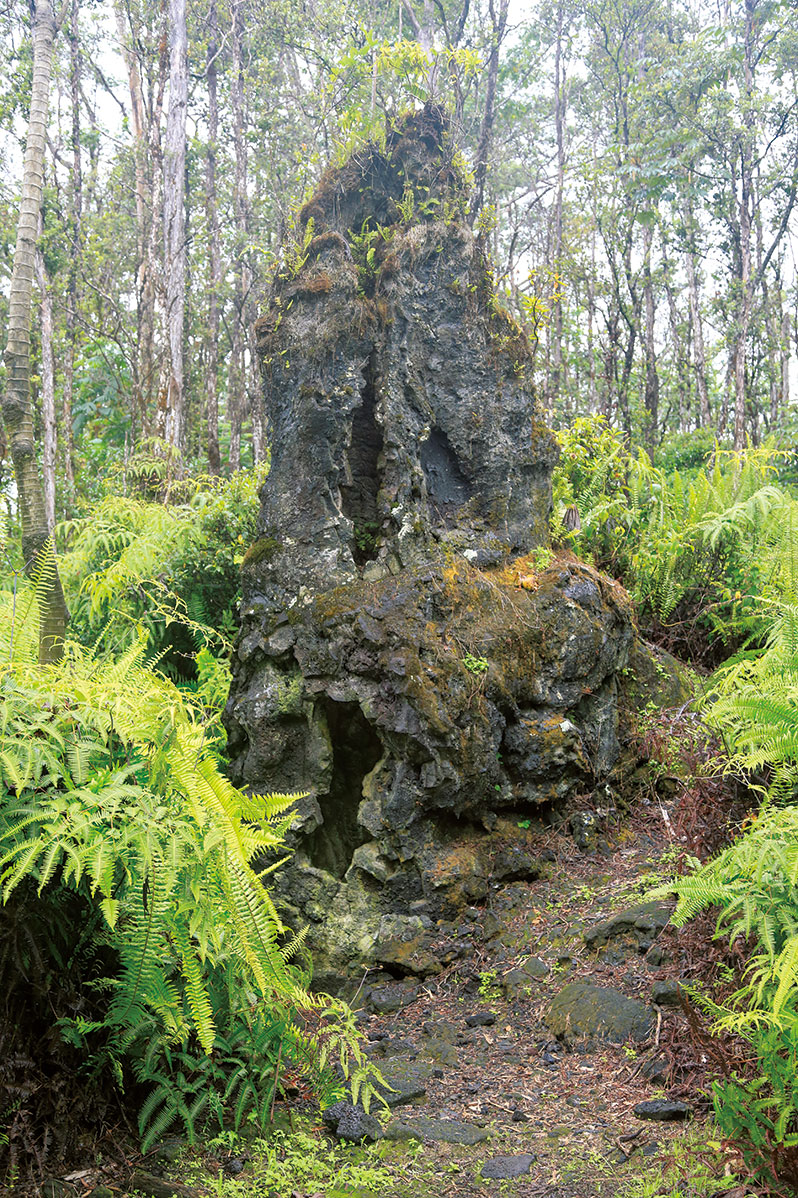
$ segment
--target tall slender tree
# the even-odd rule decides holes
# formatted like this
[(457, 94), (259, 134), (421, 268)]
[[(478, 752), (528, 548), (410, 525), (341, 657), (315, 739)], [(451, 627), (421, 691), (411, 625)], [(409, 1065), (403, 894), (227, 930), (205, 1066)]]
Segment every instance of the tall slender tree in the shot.
[(168, 366), (165, 400), (165, 438), (168, 444), (179, 452), (183, 449), (185, 429), (184, 363), (183, 359), (186, 274), (186, 224), (185, 201), (186, 125), (188, 94), (188, 62), (185, 0), (169, 0), (169, 96), (164, 153), (163, 219), (164, 223), (166, 325), (168, 348)]
[(22, 547), (26, 573), (37, 579), (40, 614), (39, 655), (43, 663), (60, 657), (68, 614), (57, 569), (41, 480), (38, 469), (30, 391), (31, 375), (31, 341), (30, 330), (36, 247), (42, 197), (47, 117), (56, 21), (50, 0), (35, 0), (32, 10), (32, 48), (33, 66), (29, 116), (16, 241), (10, 286), (7, 343), (5, 353), (7, 373), (2, 399), (2, 413), (14, 467), (22, 529)]

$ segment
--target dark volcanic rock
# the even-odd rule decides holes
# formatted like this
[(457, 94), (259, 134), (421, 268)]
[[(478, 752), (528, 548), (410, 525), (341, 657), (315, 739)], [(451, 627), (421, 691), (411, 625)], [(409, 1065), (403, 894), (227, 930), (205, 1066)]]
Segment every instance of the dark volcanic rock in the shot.
[(369, 1003), (373, 1011), (377, 1014), (392, 1014), (411, 1004), (418, 997), (418, 987), (405, 983), (397, 983), (373, 988), (369, 996)]
[(568, 1042), (597, 1039), (621, 1044), (629, 1040), (644, 1041), (652, 1031), (652, 1018), (650, 1010), (645, 1004), (630, 998), (611, 988), (600, 987), (583, 982), (573, 982), (566, 986), (552, 1001), (545, 1016), (545, 1024), (555, 1036)]
[(482, 1167), (481, 1174), (483, 1178), (496, 1179), (514, 1179), (528, 1174), (536, 1158), (534, 1154), (521, 1154), (514, 1156), (497, 1156), (485, 1162)]
[(669, 922), (674, 906), (673, 901), (652, 900), (624, 910), (586, 930), (583, 935), (587, 947), (596, 950), (607, 950), (602, 955), (608, 960), (611, 953), (613, 961), (622, 959), (626, 952), (641, 953), (651, 948), (651, 943), (662, 932)]
[(383, 917), (406, 916), (420, 899), (433, 921), (487, 897), (490, 878), (534, 877), (537, 869), (516, 819), (500, 836), (495, 816), (589, 791), (611, 768), (619, 752), (616, 674), (626, 665), (634, 640), (630, 600), (619, 586), (565, 553), (540, 570), (533, 550), (546, 542), (557, 444), (540, 420), (530, 379), (530, 348), (522, 331), (494, 302), (489, 267), (464, 217), (468, 205), (442, 113), (432, 105), (389, 130), (384, 150), (370, 144), (325, 177), (302, 214), (301, 242), (287, 258), (258, 331), (266, 413), (272, 429), (272, 468), (263, 490), (258, 538), (244, 557), (241, 629), (226, 720), (234, 781), (255, 791), (303, 791), (288, 840), (296, 854), (274, 881), (290, 922), (309, 927), (318, 984), (333, 985), (366, 963), (380, 962), (393, 972), (427, 975), (437, 966), (423, 935), (407, 926), (394, 936)]
[(361, 1106), (345, 1101), (339, 1101), (322, 1112), (323, 1123), (340, 1139), (355, 1142), (367, 1141), (375, 1143), (382, 1135), (382, 1129), (377, 1119), (366, 1112)]
[(381, 1063), (380, 1070), (386, 1086), (378, 1086), (376, 1093), (392, 1109), (415, 1101), (424, 1097), (426, 1093), (426, 1085), (433, 1071), (432, 1066), (394, 1058)]
[(658, 1005), (663, 1006), (677, 1007), (681, 1006), (683, 993), (682, 987), (678, 981), (674, 979), (658, 980), (652, 985), (651, 996), (652, 1001)]
[(681, 1101), (659, 1099), (646, 1101), (637, 1104), (634, 1108), (634, 1114), (640, 1119), (656, 1121), (674, 1121), (686, 1119), (692, 1112), (692, 1108), (687, 1104)]

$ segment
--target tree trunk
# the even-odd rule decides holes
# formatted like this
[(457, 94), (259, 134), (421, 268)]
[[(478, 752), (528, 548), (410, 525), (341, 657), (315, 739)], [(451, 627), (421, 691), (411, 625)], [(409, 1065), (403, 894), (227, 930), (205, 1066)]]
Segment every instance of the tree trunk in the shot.
[(42, 196), (47, 113), (56, 21), (49, 0), (37, 0), (33, 12), (33, 66), (29, 121), (25, 153), (17, 236), (9, 293), (8, 336), (5, 353), (6, 383), (2, 398), (2, 411), (14, 468), (22, 530), (22, 549), (26, 573), (37, 582), (37, 597), (40, 611), (39, 656), (42, 663), (56, 660), (61, 656), (66, 623), (68, 617), (47, 520), (44, 495), (37, 467), (30, 395), (30, 326), (36, 240)]
[(247, 161), (245, 134), (245, 98), (243, 52), (244, 48), (244, 24), (241, 0), (234, 0), (232, 7), (232, 106), (235, 165), (233, 197), (236, 232), (234, 260), (234, 306), (230, 371), (228, 391), (228, 416), (230, 423), (230, 466), (232, 470), (240, 469), (242, 426), (247, 403), (247, 383), (246, 352), (251, 276), (248, 260), (248, 230)]
[(133, 435), (149, 431), (159, 373), (155, 349), (156, 312), (158, 289), (157, 233), (161, 207), (160, 130), (165, 73), (164, 66), (165, 53), (161, 50), (156, 91), (146, 104), (136, 51), (137, 31), (126, 24), (129, 12), (121, 0), (114, 5), (119, 40), (128, 75), (134, 148), (137, 245), (136, 308), (135, 405), (132, 413)]
[(753, 21), (757, 0), (745, 0), (744, 89), (744, 103), (743, 124), (739, 146), (740, 188), (737, 223), (739, 236), (738, 259), (738, 291), (732, 355), (732, 368), (734, 383), (734, 449), (739, 452), (745, 446), (746, 388), (746, 351), (753, 303), (751, 250), (753, 193), (754, 121), (754, 32)]
[(83, 190), (80, 139), (80, 93), (82, 68), (78, 22), (79, 0), (71, 0), (69, 32), (70, 62), (69, 76), (71, 112), (71, 177), (72, 189), (69, 219), (70, 258), (68, 271), (65, 321), (66, 343), (62, 380), (62, 421), (61, 440), (66, 491), (70, 496), (74, 490), (74, 441), (72, 427), (72, 415), (74, 380), (74, 368), (77, 344), (78, 282), (81, 254), (81, 230)]
[(186, 10), (185, 0), (169, 0), (169, 47), (170, 81), (164, 157), (164, 232), (168, 366), (166, 388), (165, 441), (181, 454), (184, 446), (185, 422), (184, 366), (183, 356), (186, 266), (185, 166), (186, 152), (186, 119), (188, 80)]
[(644, 342), (645, 364), (644, 405), (644, 443), (649, 455), (653, 454), (659, 432), (659, 394), (660, 388), (656, 357), (655, 340), (655, 305), (653, 281), (651, 271), (651, 254), (653, 239), (653, 227), (647, 224), (644, 233), (643, 251), (644, 255), (643, 270), (643, 281), (645, 316), (645, 331)]
[(55, 369), (53, 345), (53, 308), (52, 295), (43, 255), (37, 246), (35, 254), (35, 269), (40, 296), (41, 326), (41, 411), (43, 431), (42, 448), (42, 471), (45, 511), (48, 529), (52, 535), (55, 524), (55, 501), (57, 441), (55, 395)]
[(557, 172), (553, 216), (552, 242), (550, 260), (555, 276), (549, 337), (550, 363), (548, 386), (549, 396), (549, 410), (554, 411), (559, 399), (562, 382), (563, 344), (563, 315), (560, 279), (562, 268), (563, 238), (563, 213), (565, 162), (565, 84), (562, 58), (563, 24), (563, 0), (558, 0), (554, 71), (554, 110), (557, 153)]
[(218, 415), (218, 376), (219, 300), (221, 284), (220, 232), (217, 202), (216, 171), (216, 160), (218, 140), (218, 79), (216, 61), (219, 50), (219, 32), (216, 0), (211, 0), (208, 22), (209, 32), (207, 52), (206, 79), (208, 94), (208, 142), (206, 152), (206, 222), (209, 247), (208, 270), (208, 307), (206, 325), (204, 386), (206, 409), (208, 466), (211, 474), (219, 474), (221, 469)]
[(699, 427), (707, 428), (711, 427), (711, 414), (706, 373), (706, 361), (697, 267), (697, 248), (695, 243), (696, 223), (692, 208), (686, 204), (683, 211), (683, 216), (687, 238), (687, 243), (684, 256), (688, 288), (689, 307), (693, 345), (693, 364), (698, 402)]
[(470, 215), (472, 224), (483, 204), (495, 116), (495, 108), (500, 60), (500, 51), (506, 28), (510, 0), (499, 0), (499, 10), (497, 15), (495, 7), (495, 0), (489, 0), (489, 11), (491, 22), (491, 41), (487, 67), (486, 94), (475, 160), (474, 189)]

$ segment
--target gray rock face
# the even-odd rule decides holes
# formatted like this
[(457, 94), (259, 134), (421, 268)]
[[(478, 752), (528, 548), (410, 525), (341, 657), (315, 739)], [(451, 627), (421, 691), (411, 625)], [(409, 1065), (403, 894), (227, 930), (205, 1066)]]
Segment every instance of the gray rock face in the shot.
[[(290, 839), (296, 855), (277, 880), (290, 919), (311, 926), (309, 941), (322, 982), (379, 961), (396, 974), (428, 975), (437, 967), (423, 928), (395, 922), (423, 899), (432, 921), (485, 898), (492, 877), (533, 876), (535, 868), (518, 829), (518, 814), (590, 788), (611, 769), (618, 752), (616, 673), (625, 666), (634, 641), (630, 604), (622, 589), (567, 555), (542, 567), (534, 552), (547, 538), (555, 439), (540, 422), (528, 373), (529, 347), (520, 329), (496, 307), (485, 257), (464, 220), (465, 198), (439, 110), (429, 107), (388, 132), (385, 150), (367, 146), (339, 170), (328, 172), (301, 217), (306, 234), (278, 279), (258, 336), (274, 459), (263, 493), (258, 539), (245, 556), (241, 624), (227, 722), (234, 781), (257, 791), (307, 791), (297, 803)], [(513, 837), (485, 833), (503, 810), (512, 814)]]

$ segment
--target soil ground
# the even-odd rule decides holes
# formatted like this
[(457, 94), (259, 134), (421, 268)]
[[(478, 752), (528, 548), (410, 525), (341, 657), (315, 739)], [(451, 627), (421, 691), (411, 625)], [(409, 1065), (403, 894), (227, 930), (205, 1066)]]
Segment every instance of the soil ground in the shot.
[[(552, 858), (541, 879), (495, 887), (486, 907), (472, 913), (468, 952), (436, 976), (396, 987), (405, 1006), (388, 1014), (368, 1013), (368, 1002), (361, 1019), (377, 1064), (395, 1085), (423, 1088), (421, 1096), (392, 1110), (388, 1136), (401, 1124), (417, 1131), (418, 1141), (382, 1142), (377, 1152), (387, 1173), (376, 1190), (361, 1188), (350, 1192), (410, 1198), (470, 1198), (493, 1193), (524, 1198), (609, 1198), (625, 1196), (726, 1194), (739, 1198), (748, 1191), (734, 1179), (735, 1156), (712, 1141), (706, 1056), (693, 1045), (684, 1008), (651, 1004), (654, 982), (687, 978), (697, 967), (674, 928), (612, 939), (598, 952), (585, 944), (584, 931), (614, 914), (644, 901), (651, 888), (666, 878), (680, 849), (667, 803), (652, 797), (639, 803), (633, 815), (609, 827), (587, 851), (578, 850), (567, 821), (541, 838)], [(643, 1043), (574, 1042), (567, 1049), (555, 1040), (545, 1020), (552, 997), (574, 980), (611, 988), (651, 1006), (651, 1034)], [(686, 1101), (692, 1112), (684, 1122), (653, 1122), (637, 1117), (634, 1107), (653, 1098)], [(533, 1156), (529, 1171), (516, 1180), (486, 1180), (480, 1171), (492, 1158)], [(488, 1136), (472, 1146), (435, 1141), (441, 1125), (464, 1124)], [(514, 997), (506, 997), (506, 976), (532, 958), (543, 964)], [(348, 1192), (315, 1184), (290, 1190), (290, 1198), (310, 1198)], [(258, 1166), (243, 1153), (241, 1182), (225, 1182), (224, 1195), (257, 1176)], [(225, 1167), (225, 1154), (205, 1156), (206, 1177)], [(252, 1193), (279, 1195), (256, 1184)], [(645, 1077), (656, 1063), (654, 1084)]]

